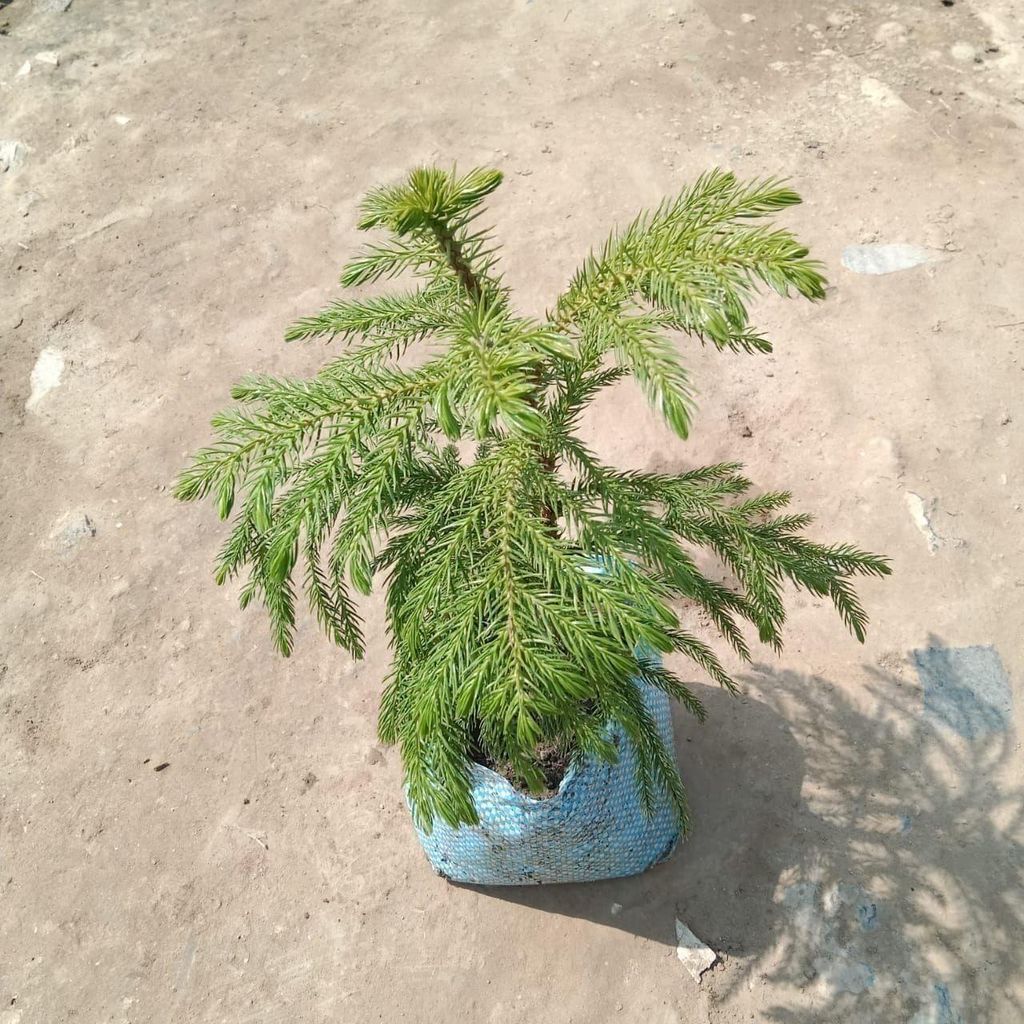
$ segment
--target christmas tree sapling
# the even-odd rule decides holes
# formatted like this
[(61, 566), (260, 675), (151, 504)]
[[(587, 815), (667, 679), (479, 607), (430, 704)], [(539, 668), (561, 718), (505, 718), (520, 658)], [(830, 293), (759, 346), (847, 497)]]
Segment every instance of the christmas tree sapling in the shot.
[[(637, 791), (647, 807), (665, 790), (685, 822), (685, 790), (633, 681), (645, 679), (703, 718), (701, 702), (683, 679), (648, 652), (681, 652), (728, 690), (735, 686), (710, 645), (681, 627), (676, 609), (682, 601), (696, 605), (735, 652), (749, 656), (742, 622), (752, 623), (760, 642), (780, 648), (787, 585), (830, 599), (855, 637), (863, 639), (867, 618), (850, 583), (853, 576), (888, 574), (887, 560), (845, 544), (819, 544), (804, 536), (811, 517), (787, 512), (788, 492), (748, 495), (751, 485), (733, 462), (676, 474), (622, 471), (604, 463), (578, 436), (579, 415), (601, 390), (631, 376), (680, 438), (690, 430), (692, 387), (672, 331), (731, 352), (768, 352), (771, 344), (749, 324), (746, 303), (761, 284), (783, 296), (824, 297), (824, 280), (802, 244), (768, 219), (800, 198), (778, 180), (742, 181), (716, 170), (617, 233), (587, 259), (543, 321), (517, 314), (498, 270), (492, 237), (477, 226), (482, 201), (502, 180), (498, 171), (420, 168), (399, 185), (375, 190), (364, 199), (359, 227), (388, 233), (344, 267), (342, 285), (357, 286), (407, 273), (419, 281), (416, 289), (374, 298), (339, 301), (288, 329), (288, 340), (328, 338), (346, 346), (310, 380), (251, 376), (231, 392), (240, 405), (215, 417), (216, 442), (198, 453), (177, 484), (178, 498), (214, 497), (222, 518), (235, 517), (215, 570), (218, 583), (247, 572), (240, 603), (262, 602), (280, 651), (292, 650), (299, 587), (329, 638), (358, 658), (364, 643), (352, 588), (366, 594), (376, 573), (385, 575), (393, 667), (383, 695), (379, 724), (381, 740), (400, 745), (409, 797), (419, 822), (475, 823), (469, 768), (475, 754), (505, 765), (532, 790), (544, 786), (537, 752), (554, 744), (578, 757), (616, 758), (607, 725), (615, 724), (635, 746)], [(731, 574), (729, 586), (700, 571), (692, 553), (710, 550)], [(425, 359), (400, 359), (413, 344), (425, 349)]]

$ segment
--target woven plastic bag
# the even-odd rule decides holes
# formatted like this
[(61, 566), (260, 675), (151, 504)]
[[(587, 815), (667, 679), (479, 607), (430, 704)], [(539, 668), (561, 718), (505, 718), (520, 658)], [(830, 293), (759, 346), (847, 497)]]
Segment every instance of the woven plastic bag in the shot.
[[(454, 828), (438, 818), (429, 835), (417, 827), (418, 837), (435, 871), (453, 881), (484, 885), (518, 885), (592, 881), (638, 874), (671, 856), (680, 836), (678, 820), (664, 792), (659, 794), (652, 818), (645, 817), (636, 789), (633, 748), (621, 731), (608, 726), (608, 734), (616, 741), (620, 756), (615, 765), (589, 757), (566, 773), (555, 796), (537, 799), (516, 790), (505, 778), (479, 764), (472, 765), (473, 797), (480, 820), (479, 825)], [(661, 691), (639, 680), (635, 681), (671, 755), (673, 748), (670, 699)]]

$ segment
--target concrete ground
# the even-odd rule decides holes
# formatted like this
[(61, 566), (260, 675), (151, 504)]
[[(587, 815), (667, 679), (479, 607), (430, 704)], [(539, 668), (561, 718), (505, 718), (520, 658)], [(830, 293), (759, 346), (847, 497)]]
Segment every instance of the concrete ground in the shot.
[[(1024, 1018), (1024, 781), (1019, 740), (1024, 676), (1023, 209), (1024, 9), (1017, 0), (790, 1), (674, 0), (674, 8), (628, 0), (424, 0), (420, 3), (73, 0), (0, 1), (0, 303), (3, 499), (0, 707), (0, 1024), (219, 1022), (706, 1022), (1012, 1024)], [(399, 759), (374, 743), (375, 712), (388, 657), (378, 597), (368, 603), (370, 657), (355, 665), (307, 626), (290, 661), (274, 655), (260, 611), (238, 612), (234, 590), (214, 587), (209, 566), (224, 533), (211, 508), (176, 506), (168, 486), (244, 371), (312, 373), (325, 353), (280, 342), (285, 325), (337, 293), (336, 272), (355, 245), (358, 195), (423, 160), (500, 166), (508, 177), (491, 208), (524, 309), (539, 313), (607, 230), (714, 165), (791, 177), (807, 204), (786, 215), (829, 268), (830, 299), (818, 305), (764, 299), (756, 314), (778, 345), (770, 358), (687, 351), (703, 400), (693, 440), (684, 445), (659, 428), (634, 390), (617, 391), (590, 420), (592, 442), (621, 465), (677, 467), (739, 457), (761, 487), (789, 486), (823, 538), (846, 539), (893, 556), (895, 577), (861, 588), (875, 623), (862, 648), (817, 601), (796, 595), (785, 655), (761, 651), (738, 701), (705, 686), (710, 723), (677, 722), (678, 757), (694, 803), (695, 831), (671, 862), (639, 878), (590, 886), (484, 892), (454, 888), (428, 871), (402, 803)], [(697, 985), (675, 955), (677, 917), (720, 955)], [(880, 275), (879, 269), (891, 243), (910, 268)]]

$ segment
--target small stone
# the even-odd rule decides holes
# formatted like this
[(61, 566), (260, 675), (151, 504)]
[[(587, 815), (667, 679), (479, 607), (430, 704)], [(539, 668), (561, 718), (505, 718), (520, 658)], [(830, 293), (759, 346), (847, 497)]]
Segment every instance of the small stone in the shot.
[(26, 410), (30, 411), (36, 408), (45, 396), (60, 384), (65, 364), (64, 355), (59, 349), (51, 348), (43, 348), (40, 353), (30, 375), (30, 381), (31, 393), (25, 405)]
[(894, 244), (872, 244), (847, 246), (842, 252), (842, 265), (855, 273), (869, 275), (881, 275), (911, 269), (922, 264), (930, 262), (932, 258), (929, 252), (921, 247), (907, 244), (898, 243)]
[(37, 53), (35, 58), (38, 63), (49, 65), (55, 67), (60, 65), (60, 56), (59, 52), (50, 50)]
[(17, 170), (24, 162), (26, 154), (26, 147), (20, 142), (16, 140), (0, 140), (0, 173)]
[(125, 126), (130, 123), (132, 119), (126, 115), (120, 114), (113, 115), (113, 121), (120, 126)]
[(62, 13), (68, 10), (71, 6), (72, 0), (37, 0), (37, 7), (45, 11), (53, 13)]
[(592, 66), (596, 68), (600, 68), (601, 66), (601, 61), (597, 60), (592, 60), (592, 63), (591, 61)]
[(677, 956), (695, 982), (699, 984), (703, 974), (712, 968), (719, 960), (718, 955), (699, 939), (694, 934), (684, 923), (676, 919), (675, 923), (677, 944), (676, 948)]
[(96, 527), (85, 513), (80, 511), (71, 511), (60, 517), (54, 525), (50, 534), (50, 539), (57, 546), (64, 549), (71, 549), (83, 541), (96, 536)]
[(968, 42), (960, 41), (953, 44), (950, 50), (951, 56), (956, 60), (965, 62), (972, 61), (978, 56), (975, 47)]
[(745, 24), (751, 24), (757, 20), (755, 15), (748, 13), (741, 13), (740, 18), (741, 22)]
[(366, 753), (365, 758), (366, 762), (371, 765), (378, 765), (384, 762), (384, 758), (382, 752), (378, 749), (372, 746)]
[(27, 76), (31, 71), (32, 67), (31, 62), (26, 60), (23, 64), (19, 69), (17, 73), (17, 77)]

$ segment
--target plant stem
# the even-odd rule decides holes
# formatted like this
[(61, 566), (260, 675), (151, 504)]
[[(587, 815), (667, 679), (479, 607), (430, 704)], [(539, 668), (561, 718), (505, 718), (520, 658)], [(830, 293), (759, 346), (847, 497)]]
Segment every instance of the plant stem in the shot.
[[(432, 225), (434, 236), (449, 265), (472, 300), (479, 303), (485, 296), (484, 285), (463, 254), (459, 241), (445, 224), (435, 221)], [(548, 529), (553, 536), (558, 536), (557, 513), (549, 503), (542, 503), (539, 512)], [(536, 451), (538, 462), (544, 471), (551, 474), (555, 472), (557, 465), (555, 456), (536, 445)], [(540, 408), (541, 371), (538, 366), (533, 373), (534, 391), (528, 400), (535, 410)]]
[(483, 288), (479, 279), (464, 256), (458, 241), (446, 226), (439, 222), (434, 222), (433, 227), (435, 238), (450, 266), (471, 298), (475, 301), (479, 301), (483, 296)]

